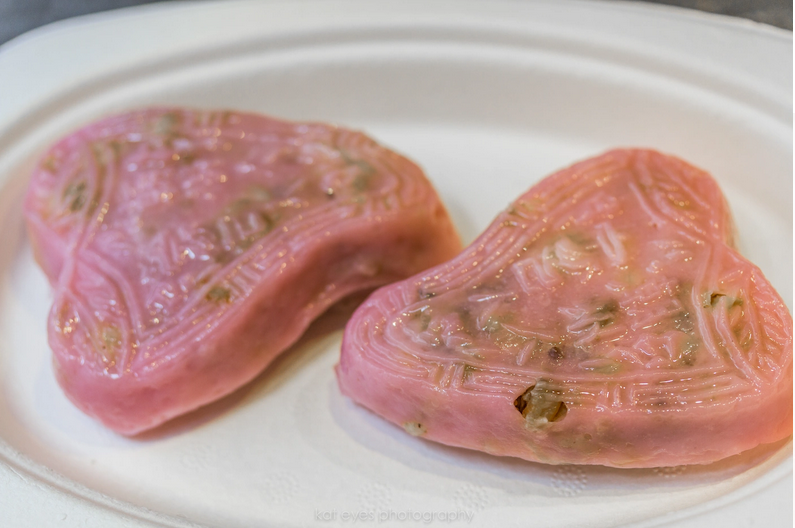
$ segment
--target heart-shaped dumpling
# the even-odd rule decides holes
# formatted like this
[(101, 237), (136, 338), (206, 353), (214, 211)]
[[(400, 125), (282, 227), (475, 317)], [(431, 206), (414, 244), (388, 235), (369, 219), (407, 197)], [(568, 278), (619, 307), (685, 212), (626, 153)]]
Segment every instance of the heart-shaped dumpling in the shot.
[(33, 175), (25, 203), (25, 213), (35, 253), (56, 291), (49, 322), (49, 338), (59, 383), (76, 406), (120, 433), (135, 434), (225, 395), (255, 377), (272, 359), (295, 341), (312, 321), (335, 301), (357, 290), (373, 288), (411, 275), (456, 255), (461, 244), (435, 191), (416, 165), (357, 132), (321, 124), (286, 122), (252, 114), (152, 108), (99, 121), (63, 139), (47, 153)]
[(478, 239), (453, 260), (375, 292), (356, 312), (346, 329), (337, 377), (343, 393), (415, 435), (446, 444), (543, 462), (639, 467), (708, 463), (792, 434), (792, 318), (783, 301), (758, 269), (733, 249), (731, 219), (724, 199), (712, 176), (676, 158), (646, 150), (615, 150), (565, 169), (541, 181), (507, 208)]

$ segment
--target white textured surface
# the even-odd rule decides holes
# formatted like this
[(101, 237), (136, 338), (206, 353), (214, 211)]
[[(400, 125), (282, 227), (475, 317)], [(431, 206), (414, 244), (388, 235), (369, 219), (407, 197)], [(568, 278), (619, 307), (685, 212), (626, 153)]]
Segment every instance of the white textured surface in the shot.
[[(0, 348), (0, 511), (7, 526), (209, 525), (226, 526), (351, 526), (345, 515), (361, 514), (356, 525), (406, 525), (426, 523), (481, 526), (568, 526), (663, 525), (792, 526), (791, 443), (767, 446), (712, 466), (647, 470), (544, 466), (439, 446), (410, 436), (346, 400), (338, 392), (331, 369), (338, 356), (339, 332), (303, 343), (252, 384), (233, 395), (156, 433), (132, 440), (111, 433), (72, 408), (53, 381), (44, 326), (50, 295), (45, 279), (33, 262), (23, 232), (19, 203), (31, 161), (53, 138), (107, 112), (143, 105), (172, 104), (249, 109), (289, 118), (333, 121), (360, 128), (419, 162), (435, 183), (466, 240), (471, 240), (507, 202), (552, 170), (614, 146), (647, 146), (674, 153), (712, 172), (724, 188), (735, 213), (745, 254), (760, 266), (792, 307), (792, 34), (667, 9), (568, 2), (435, 2), (236, 2), (157, 6), (63, 23), (39, 31), (1, 48), (0, 149)], [(418, 521), (379, 522), (383, 513), (420, 515)], [(450, 524), (439, 516), (460, 511), (460, 520)]]

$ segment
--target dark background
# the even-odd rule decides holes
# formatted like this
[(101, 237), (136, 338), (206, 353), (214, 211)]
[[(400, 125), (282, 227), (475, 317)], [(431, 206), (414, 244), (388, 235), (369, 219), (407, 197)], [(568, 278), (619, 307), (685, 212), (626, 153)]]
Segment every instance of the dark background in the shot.
[[(116, 8), (152, 3), (159, 0), (0, 0), (0, 44), (31, 29), (61, 19)], [(741, 17), (786, 29), (792, 31), (793, 23), (793, 5), (791, 0), (646, 0), (646, 2), (679, 6), (709, 12)]]

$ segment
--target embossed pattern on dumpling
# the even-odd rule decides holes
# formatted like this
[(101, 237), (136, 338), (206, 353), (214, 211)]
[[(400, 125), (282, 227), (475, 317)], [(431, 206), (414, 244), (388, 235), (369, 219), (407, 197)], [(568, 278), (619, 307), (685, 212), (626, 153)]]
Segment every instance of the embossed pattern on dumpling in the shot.
[(433, 188), (415, 164), (357, 132), (322, 124), (286, 122), (252, 114), (153, 108), (111, 117), (85, 127), (59, 142), (45, 156), (34, 173), (25, 202), (26, 219), (36, 255), (56, 292), (48, 324), (58, 381), (75, 405), (119, 432), (132, 435), (223, 396), (254, 377), (279, 353), (295, 341), (314, 318), (345, 295), (401, 279), (452, 257), (461, 248), (458, 238)]
[(642, 467), (708, 463), (792, 434), (792, 318), (783, 301), (758, 269), (733, 249), (733, 225), (724, 199), (712, 176), (674, 157), (647, 150), (615, 150), (565, 169), (541, 181), (502, 212), (485, 232), (456, 258), (404, 281), (379, 289), (359, 308), (347, 326), (337, 375), (342, 392), (415, 435), (442, 443), (543, 462)]

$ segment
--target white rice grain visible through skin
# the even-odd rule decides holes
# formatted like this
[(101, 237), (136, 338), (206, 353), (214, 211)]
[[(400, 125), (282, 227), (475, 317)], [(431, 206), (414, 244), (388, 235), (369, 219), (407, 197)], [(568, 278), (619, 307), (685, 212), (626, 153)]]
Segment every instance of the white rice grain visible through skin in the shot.
[(626, 251), (620, 236), (609, 222), (605, 222), (597, 226), (597, 241), (612, 265), (616, 267), (624, 265), (626, 261)]

